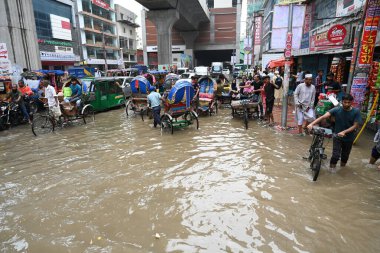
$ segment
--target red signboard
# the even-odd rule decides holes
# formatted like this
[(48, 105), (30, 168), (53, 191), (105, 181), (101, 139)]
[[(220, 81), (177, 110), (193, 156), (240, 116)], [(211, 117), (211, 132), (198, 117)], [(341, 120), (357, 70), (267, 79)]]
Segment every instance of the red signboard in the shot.
[(341, 48), (343, 44), (343, 40), (335, 43), (330, 42), (328, 39), (328, 31), (324, 31), (326, 32), (318, 33), (313, 33), (312, 37), (311, 35), (310, 52), (328, 50), (333, 49), (337, 49)]
[(62, 20), (61, 23), (61, 25), (63, 29), (67, 29), (70, 30), (71, 28), (70, 22), (67, 22)]
[(285, 54), (284, 52), (285, 58), (289, 58), (291, 57), (292, 41), (292, 33), (290, 32), (288, 32), (287, 35), (285, 49)]
[(379, 19), (380, 17), (367, 17), (365, 21), (365, 24), (362, 38), (362, 42), (361, 46), (359, 50), (359, 55), (358, 64), (361, 65), (370, 65), (372, 61), (377, 34), (378, 27), (379, 23)]
[(338, 25), (340, 24), (332, 26), (328, 31), (327, 36), (328, 41), (332, 42), (333, 43), (343, 42), (347, 33), (346, 28), (342, 25)]
[(102, 1), (103, 0), (92, 0), (92, 3), (102, 8), (106, 9), (110, 9), (109, 3), (108, 5), (107, 3)]

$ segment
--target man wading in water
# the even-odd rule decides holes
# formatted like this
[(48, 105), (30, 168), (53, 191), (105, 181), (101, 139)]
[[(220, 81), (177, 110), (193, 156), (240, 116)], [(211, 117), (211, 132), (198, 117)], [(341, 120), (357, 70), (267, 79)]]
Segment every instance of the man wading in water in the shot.
[(337, 136), (333, 138), (333, 147), (332, 156), (330, 162), (330, 171), (335, 174), (336, 170), (336, 165), (340, 158), (341, 160), (340, 166), (343, 167), (345, 166), (348, 160), (352, 147), (355, 136), (354, 132), (358, 127), (362, 120), (360, 113), (358, 109), (351, 106), (352, 104), (353, 98), (350, 94), (346, 94), (342, 99), (342, 107), (336, 107), (330, 110), (316, 120), (309, 124), (308, 129), (311, 130), (314, 125), (319, 123), (324, 119), (330, 118), (331, 116), (335, 116), (335, 125), (333, 131)]

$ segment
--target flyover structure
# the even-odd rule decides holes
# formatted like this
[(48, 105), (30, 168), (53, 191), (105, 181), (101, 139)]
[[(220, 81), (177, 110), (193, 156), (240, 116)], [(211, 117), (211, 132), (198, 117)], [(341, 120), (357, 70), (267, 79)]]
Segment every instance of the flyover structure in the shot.
[(181, 35), (185, 42), (187, 49), (194, 49), (194, 42), (198, 35), (198, 29), (201, 23), (205, 23), (210, 22), (210, 15), (206, 0), (188, 0), (184, 1), (178, 0), (135, 0), (149, 10), (146, 17), (155, 24), (157, 31), (158, 64), (172, 64), (172, 29), (174, 26), (176, 30), (180, 31)]

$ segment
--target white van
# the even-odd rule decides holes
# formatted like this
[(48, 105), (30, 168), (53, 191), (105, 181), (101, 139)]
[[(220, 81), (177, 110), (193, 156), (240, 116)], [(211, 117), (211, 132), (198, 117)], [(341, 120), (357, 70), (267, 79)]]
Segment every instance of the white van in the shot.
[(189, 72), (189, 68), (178, 68), (177, 70), (177, 74), (180, 75), (186, 72)]
[(198, 66), (194, 68), (194, 71), (196, 75), (201, 76), (208, 75), (208, 67), (204, 66)]

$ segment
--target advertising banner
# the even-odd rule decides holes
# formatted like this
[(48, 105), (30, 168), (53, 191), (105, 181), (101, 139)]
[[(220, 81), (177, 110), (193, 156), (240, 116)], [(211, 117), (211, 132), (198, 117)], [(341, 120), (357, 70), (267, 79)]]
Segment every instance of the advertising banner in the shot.
[(354, 106), (360, 109), (361, 104), (364, 100), (368, 78), (368, 74), (370, 71), (371, 64), (373, 59), (374, 47), (376, 40), (377, 35), (377, 31), (379, 27), (380, 11), (379, 4), (380, 0), (368, 0), (367, 5), (366, 16), (364, 24), (363, 31), (361, 38), (362, 43), (359, 49), (357, 46), (359, 41), (355, 40), (354, 49), (353, 55), (358, 56), (357, 66), (351, 65), (350, 69), (353, 69), (354, 75), (351, 88), (351, 93), (354, 98)]
[[(276, 5), (274, 9), (271, 42), (271, 49), (285, 49), (285, 43), (286, 45), (288, 23), (289, 11), (289, 5), (282, 6)], [(304, 20), (306, 7), (303, 5), (294, 5), (293, 8), (292, 41), (292, 49), (298, 49), (300, 48), (303, 29)]]
[(7, 48), (6, 43), (0, 43), (0, 59), (8, 59), (8, 52)]
[(365, 99), (365, 95), (367, 83), (368, 78), (364, 77), (354, 77), (351, 89), (351, 95), (354, 97), (353, 106), (357, 108), (360, 108), (360, 106), (363, 102)]
[(0, 74), (8, 74), (10, 73), (12, 68), (10, 60), (6, 59), (1, 59), (0, 57)]
[(250, 65), (252, 62), (252, 38), (245, 38), (244, 41), (244, 64), (246, 65)]
[(53, 38), (70, 41), (72, 41), (71, 28), (70, 20), (67, 18), (59, 16), (52, 14), (50, 14), (51, 26), (52, 30), (52, 34)]
[(316, 33), (316, 31), (314, 31), (311, 36), (310, 39), (310, 52), (321, 51), (332, 49), (341, 49), (343, 45), (344, 41), (343, 40), (336, 43), (333, 43), (328, 40), (328, 31), (327, 31), (320, 33)]
[(336, 16), (338, 16), (338, 17), (347, 15), (353, 12), (358, 9), (363, 7), (364, 5), (365, 0), (337, 0)]

